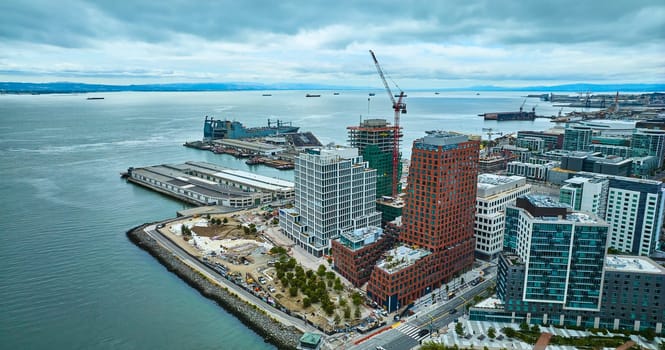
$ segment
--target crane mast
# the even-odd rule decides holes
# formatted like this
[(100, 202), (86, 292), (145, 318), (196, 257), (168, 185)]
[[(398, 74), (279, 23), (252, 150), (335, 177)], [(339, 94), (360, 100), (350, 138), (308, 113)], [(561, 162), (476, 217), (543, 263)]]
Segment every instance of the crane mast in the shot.
[(398, 192), (398, 188), (399, 150), (400, 126), (400, 113), (407, 113), (406, 104), (403, 100), (405, 95), (403, 91), (400, 88), (400, 93), (396, 101), (378, 61), (373, 51), (369, 50), (378, 73), (382, 81), (392, 103), (392, 107), (394, 111), (394, 133), (392, 169), (392, 194), (393, 198), (397, 198)]

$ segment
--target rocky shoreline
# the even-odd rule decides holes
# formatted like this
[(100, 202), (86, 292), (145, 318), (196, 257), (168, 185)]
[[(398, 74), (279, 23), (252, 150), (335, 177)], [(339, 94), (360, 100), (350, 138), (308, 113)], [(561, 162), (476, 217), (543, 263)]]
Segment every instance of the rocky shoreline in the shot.
[(144, 228), (150, 224), (144, 224), (126, 231), (129, 240), (152, 255), (170, 271), (174, 273), (191, 286), (196, 289), (204, 296), (214, 301), (236, 317), (247, 326), (262, 336), (265, 340), (281, 349), (295, 349), (303, 333), (294, 327), (286, 326), (270, 317), (265, 311), (256, 306), (239, 299), (225, 288), (213, 283), (201, 274), (173, 256), (170, 251), (161, 246), (151, 237), (145, 233)]

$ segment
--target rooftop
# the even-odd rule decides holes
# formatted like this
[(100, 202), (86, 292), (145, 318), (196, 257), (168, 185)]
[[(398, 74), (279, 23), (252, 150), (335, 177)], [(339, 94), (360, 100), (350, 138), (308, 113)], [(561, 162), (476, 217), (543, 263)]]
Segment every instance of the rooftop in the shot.
[(566, 215), (566, 220), (579, 223), (604, 223), (604, 221), (598, 218), (592, 214), (581, 212), (571, 212)]
[(501, 300), (497, 298), (491, 297), (481, 301), (481, 302), (475, 305), (475, 307), (479, 308), (494, 309), (500, 309), (504, 306)]
[(477, 197), (486, 199), (499, 194), (503, 194), (519, 188), (523, 188), (526, 186), (531, 186), (526, 184), (526, 178), (521, 176), (506, 176), (491, 174), (478, 174)]
[(610, 271), (633, 272), (660, 274), (665, 274), (665, 268), (659, 265), (655, 262), (647, 257), (641, 256), (613, 255), (606, 255), (606, 270)]
[(432, 130), (430, 131), (426, 131), (427, 136), (426, 136), (420, 140), (422, 143), (439, 146), (452, 145), (468, 141), (468, 136), (466, 135), (455, 133), (438, 130)]
[(533, 194), (529, 194), (524, 196), (527, 200), (537, 207), (555, 208), (570, 207), (565, 204), (555, 200), (551, 197), (546, 195)]
[(386, 252), (387, 254), (386, 258), (378, 263), (377, 267), (384, 269), (390, 274), (403, 269), (414, 264), (415, 262), (432, 253), (428, 250), (420, 248), (412, 248), (404, 244)]
[(341, 233), (340, 237), (338, 238), (339, 242), (345, 246), (350, 249), (355, 250), (365, 247), (365, 246), (376, 242), (383, 234), (383, 229), (378, 227), (372, 226), (361, 228)]
[(300, 343), (304, 344), (313, 345), (318, 345), (321, 341), (322, 335), (308, 332), (303, 334), (303, 336), (299, 339)]
[(294, 187), (294, 183), (289, 181), (268, 177), (244, 171), (236, 170), (223, 167), (211, 163), (201, 162), (191, 162), (191, 161), (179, 166), (181, 166), (183, 171), (192, 170), (196, 170), (202, 172), (237, 183), (243, 184), (257, 188), (273, 191), (277, 191), (286, 189), (291, 191)]
[(525, 178), (521, 176), (506, 176), (491, 174), (478, 174), (478, 186), (489, 187), (493, 187), (498, 185), (505, 184), (521, 180)]

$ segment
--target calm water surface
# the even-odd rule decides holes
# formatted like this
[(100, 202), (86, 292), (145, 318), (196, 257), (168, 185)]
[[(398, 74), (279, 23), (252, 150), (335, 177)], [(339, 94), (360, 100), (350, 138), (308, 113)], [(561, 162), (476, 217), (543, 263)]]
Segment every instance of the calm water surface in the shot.
[[(337, 97), (325, 90), (320, 98), (304, 98), (306, 91), (277, 92), (263, 98), (260, 92), (165, 93), (120, 93), (98, 94), (104, 100), (85, 100), (89, 95), (0, 95), (0, 164), (3, 232), (0, 245), (0, 336), (2, 348), (103, 349), (273, 349), (262, 338), (165, 269), (150, 256), (127, 240), (125, 230), (143, 223), (172, 217), (184, 204), (120, 180), (119, 173), (128, 167), (183, 162), (189, 160), (207, 161), (239, 169), (249, 169), (242, 160), (183, 147), (182, 142), (201, 139), (204, 115), (238, 120), (250, 126), (263, 126), (268, 118), (291, 121), (305, 131), (312, 131), (324, 143), (346, 144), (346, 126), (357, 125), (360, 118), (377, 117), (392, 119), (390, 100), (379, 92), (368, 102), (367, 92), (342, 92)], [(506, 122), (484, 122), (478, 113), (517, 110), (523, 101), (522, 93), (421, 93), (408, 93), (408, 114), (401, 116), (405, 134), (403, 153), (408, 157), (413, 139), (423, 136), (425, 130), (440, 129), (481, 134), (484, 127), (506, 132), (521, 130), (541, 130), (552, 126), (549, 120)], [(292, 173), (263, 167), (253, 167), (249, 170), (292, 181)], [(558, 109), (536, 99), (528, 99), (526, 108), (539, 104), (536, 110), (545, 115), (557, 114)]]

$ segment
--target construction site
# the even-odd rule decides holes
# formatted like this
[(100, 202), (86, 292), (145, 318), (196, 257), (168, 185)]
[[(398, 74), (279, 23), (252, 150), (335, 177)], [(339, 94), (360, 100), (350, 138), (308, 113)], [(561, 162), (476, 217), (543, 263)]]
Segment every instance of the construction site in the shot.
[(330, 333), (348, 328), (373, 329), (386, 321), (365, 304), (365, 300), (348, 282), (333, 271), (327, 261), (313, 258), (293, 245), (279, 230), (274, 212), (270, 206), (258, 209), (222, 214), (208, 214), (186, 217), (158, 226), (158, 230), (193, 256), (200, 260), (230, 281), (244, 288), (272, 306), (300, 318), (325, 332)]

